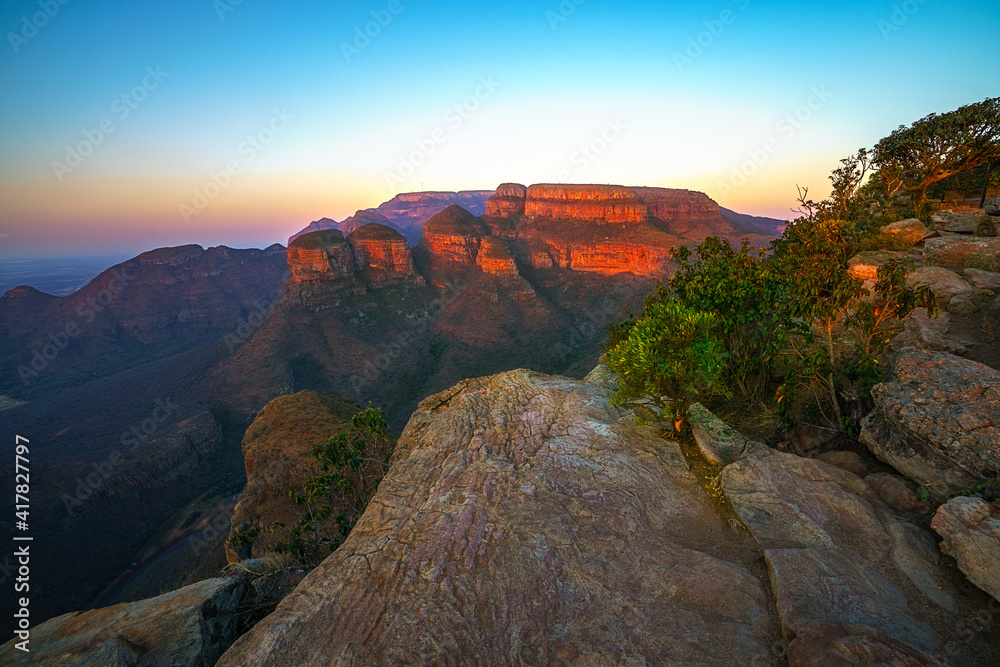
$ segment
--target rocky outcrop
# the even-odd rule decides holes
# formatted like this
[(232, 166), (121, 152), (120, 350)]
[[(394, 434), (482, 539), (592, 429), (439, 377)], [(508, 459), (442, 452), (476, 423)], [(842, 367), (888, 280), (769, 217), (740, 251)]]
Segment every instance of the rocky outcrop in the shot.
[(981, 220), (982, 214), (978, 213), (959, 213), (948, 210), (931, 212), (931, 222), (935, 229), (955, 233), (972, 234)]
[(528, 187), (525, 208), (525, 215), (535, 217), (568, 220), (611, 223), (645, 222), (649, 218), (647, 206), (632, 189), (620, 186), (589, 185), (539, 184)]
[(420, 243), (430, 254), (434, 261), (465, 267), (474, 266), (485, 233), (482, 226), (474, 215), (460, 206), (452, 205), (430, 219), (425, 225)]
[(939, 508), (930, 526), (942, 537), (941, 548), (942, 552), (953, 557), (961, 570), (971, 582), (1000, 602), (1000, 510), (980, 498), (956, 497)]
[(362, 271), (374, 271), (407, 275), (413, 274), (412, 256), (406, 240), (399, 232), (385, 225), (370, 223), (360, 227), (348, 236), (347, 240), (354, 253), (355, 266)]
[(547, 241), (548, 249), (546, 254), (555, 265), (565, 268), (608, 275), (623, 273), (631, 273), (643, 276), (654, 276), (664, 271), (673, 254), (671, 247), (633, 243), (623, 240), (610, 240), (603, 242), (567, 241), (557, 237)]
[(325, 230), (306, 234), (295, 239), (287, 248), (288, 264), (292, 274), (292, 280), (297, 283), (315, 284), (319, 282), (351, 277), (354, 275), (354, 254), (340, 230)]
[(995, 291), (1000, 291), (1000, 273), (971, 268), (967, 268), (963, 272), (966, 279), (975, 287)]
[(484, 239), (476, 257), (476, 262), (485, 273), (497, 276), (514, 276), (518, 275), (516, 264), (502, 239), (496, 236), (489, 236)]
[(610, 393), (597, 385), (520, 371), (465, 382), (421, 402), (399, 441), (391, 469), (347, 541), (300, 584), (278, 609), (237, 642), (220, 660), (219, 666), (433, 663), (445, 659), (456, 664), (554, 664), (558, 663), (731, 665), (751, 663), (766, 652), (775, 635), (767, 594), (759, 580), (742, 566), (727, 559), (725, 527), (690, 471), (677, 443), (661, 439), (610, 406)]
[(931, 287), (936, 294), (940, 303), (945, 306), (955, 295), (970, 291), (974, 288), (955, 272), (948, 269), (936, 266), (925, 266), (909, 273), (907, 277), (907, 287), (914, 287), (926, 285)]
[(1000, 237), (988, 238), (973, 238), (948, 237), (928, 240), (924, 248), (924, 262), (926, 266), (935, 266), (959, 270), (969, 268), (992, 270), (1000, 267)]
[(724, 468), (720, 484), (733, 510), (763, 549), (785, 638), (796, 639), (812, 623), (866, 626), (924, 651), (938, 652), (951, 635), (956, 616), (962, 613), (965, 600), (956, 593), (960, 580), (943, 564), (930, 535), (880, 503), (862, 480), (847, 471), (816, 461), (759, 447), (741, 460)]
[(985, 213), (991, 216), (1000, 216), (1000, 196), (992, 199), (987, 200), (985, 204)]
[(945, 658), (929, 654), (885, 633), (865, 625), (810, 622), (799, 631), (794, 641), (789, 644), (787, 653), (788, 667), (863, 667), (867, 666), (916, 667), (953, 667), (953, 663)]
[(894, 357), (881, 382), (871, 390), (876, 409), (862, 422), (861, 439), (876, 456), (916, 483), (927, 488), (932, 495), (942, 501), (975, 479), (993, 477), (1000, 471), (1000, 372), (983, 364), (942, 352), (905, 348)]
[(711, 464), (717, 466), (730, 464), (740, 459), (746, 454), (749, 442), (746, 437), (730, 427), (699, 403), (695, 403), (688, 411), (688, 419), (692, 430), (692, 434), (702, 456)]
[(244, 616), (249, 607), (251, 586), (244, 577), (209, 579), (151, 599), (82, 612), (76, 612), (57, 617), (30, 629), (30, 653), (23, 653), (14, 647), (15, 639), (0, 647), (0, 663), (7, 665), (89, 665), (105, 667), (128, 667), (134, 665), (157, 667), (210, 667), (231, 644), (243, 627)]
[(519, 184), (507, 183), (499, 186), (494, 194), (487, 202), (486, 215), (490, 217), (509, 217), (513, 215), (523, 215), (525, 211), (525, 206), (527, 194), (527, 188)]
[[(247, 482), (232, 518), (230, 537), (256, 527), (260, 531), (251, 543), (241, 546), (239, 553), (227, 542), (227, 556), (230, 562), (237, 562), (249, 557), (264, 557), (272, 553), (277, 542), (288, 539), (288, 530), (303, 513), (303, 506), (294, 504), (290, 497), (290, 491), (300, 488), (308, 479), (321, 473), (319, 463), (307, 454), (313, 447), (323, 445), (335, 434), (349, 430), (351, 418), (360, 408), (339, 396), (309, 391), (274, 398), (262, 409), (244, 435), (242, 446), (247, 478)], [(317, 527), (322, 534), (335, 534), (336, 515), (319, 522)], [(276, 522), (283, 524), (284, 528), (275, 528)]]
[(929, 229), (923, 222), (916, 218), (903, 220), (891, 223), (881, 228), (883, 234), (893, 237), (898, 238), (912, 246), (917, 244), (924, 240), (935, 236), (935, 232)]

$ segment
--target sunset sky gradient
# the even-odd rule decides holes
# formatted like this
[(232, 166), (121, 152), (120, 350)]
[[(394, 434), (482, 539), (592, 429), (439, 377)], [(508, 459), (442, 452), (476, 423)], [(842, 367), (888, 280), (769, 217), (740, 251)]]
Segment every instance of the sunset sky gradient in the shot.
[[(728, 208), (751, 214), (788, 218), (798, 184), (821, 196), (828, 190), (827, 176), (840, 158), (923, 116), (1000, 94), (1000, 6), (993, 0), (954, 2), (770, 2), (751, 0), (690, 3), (566, 1), (483, 3), (408, 1), (290, 2), (186, 0), (128, 3), (94, 0), (4, 2), (0, 18), (5, 37), (0, 59), (0, 253), (12, 255), (133, 254), (150, 248), (187, 243), (258, 248), (281, 241), (318, 217), (343, 218), (405, 190), (489, 189), (505, 181), (639, 184), (702, 190)], [(85, 142), (96, 144), (79, 165), (66, 170), (67, 152)], [(198, 194), (213, 194), (206, 207), (197, 206)], [(742, 167), (751, 174), (743, 182), (732, 175)]]

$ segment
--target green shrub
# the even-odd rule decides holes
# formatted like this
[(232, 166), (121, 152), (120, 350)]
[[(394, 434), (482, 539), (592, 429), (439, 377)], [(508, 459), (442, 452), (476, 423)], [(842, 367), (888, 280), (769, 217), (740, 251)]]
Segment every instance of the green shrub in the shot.
[[(386, 473), (395, 446), (389, 434), (387, 416), (381, 408), (373, 408), (370, 404), (352, 417), (352, 428), (348, 431), (336, 434), (324, 445), (319, 445), (310, 450), (309, 456), (317, 460), (323, 473), (311, 478), (301, 487), (290, 492), (293, 503), (305, 505), (306, 509), (291, 528), (288, 539), (278, 542), (275, 547), (276, 553), (289, 553), (304, 563), (317, 560), (336, 549), (346, 538), (364, 511)], [(331, 533), (325, 520), (335, 513), (336, 532)], [(273, 528), (283, 528), (279, 523)]]
[(647, 401), (658, 407), (663, 417), (671, 421), (677, 431), (690, 403), (726, 391), (722, 379), (725, 357), (723, 346), (718, 334), (719, 321), (715, 315), (690, 309), (675, 298), (665, 298), (648, 305), (642, 317), (626, 326), (628, 334), (607, 352), (608, 365), (619, 376), (619, 389), (615, 397), (617, 402)]

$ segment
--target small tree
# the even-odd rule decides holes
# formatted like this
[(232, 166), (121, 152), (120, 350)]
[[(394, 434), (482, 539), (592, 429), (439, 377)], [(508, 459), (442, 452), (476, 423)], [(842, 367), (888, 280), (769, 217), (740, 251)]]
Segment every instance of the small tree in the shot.
[(920, 211), (925, 201), (928, 187), (948, 177), (986, 165), (1000, 158), (1000, 98), (990, 98), (981, 102), (964, 106), (954, 111), (942, 114), (930, 114), (907, 127), (901, 126), (875, 146), (873, 153), (875, 166), (879, 169), (884, 183), (894, 183), (911, 192), (914, 198), (914, 209)]
[[(394, 448), (394, 443), (390, 436), (386, 414), (381, 408), (373, 408), (370, 404), (352, 417), (352, 429), (336, 434), (324, 445), (319, 445), (310, 450), (309, 455), (320, 463), (322, 473), (307, 480), (302, 487), (291, 490), (290, 495), (294, 503), (305, 506), (305, 511), (291, 527), (288, 539), (277, 543), (274, 550), (278, 553), (290, 553), (304, 563), (315, 560), (336, 549), (346, 538), (364, 511), (386, 473)], [(325, 520), (335, 513), (336, 532), (329, 532)], [(282, 528), (282, 524), (275, 524), (274, 528)]]
[(642, 316), (623, 330), (618, 331), (619, 342), (607, 352), (608, 365), (620, 377), (616, 401), (622, 403), (638, 400), (648, 401), (659, 408), (663, 416), (678, 430), (691, 403), (726, 391), (722, 379), (725, 360), (723, 345), (717, 334), (719, 321), (715, 315), (687, 308), (676, 298), (668, 297), (657, 302), (648, 304)]

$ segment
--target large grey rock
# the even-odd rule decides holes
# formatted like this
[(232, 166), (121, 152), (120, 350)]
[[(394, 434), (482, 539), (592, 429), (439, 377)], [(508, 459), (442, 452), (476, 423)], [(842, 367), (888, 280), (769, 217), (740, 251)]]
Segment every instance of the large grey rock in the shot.
[(920, 242), (928, 238), (934, 237), (936, 233), (928, 228), (923, 222), (916, 218), (909, 219), (898, 221), (882, 227), (882, 232), (888, 235), (900, 238), (904, 240), (911, 245), (915, 245)]
[(747, 438), (721, 420), (698, 402), (689, 408), (688, 417), (696, 443), (701, 453), (708, 462), (713, 465), (727, 465), (741, 458), (746, 452), (749, 442)]
[(995, 267), (1000, 266), (1000, 237), (977, 237), (969, 238), (946, 237), (937, 239), (931, 239), (926, 242), (923, 253), (924, 261), (924, 266), (935, 266), (954, 269), (963, 269), (974, 268), (996, 271)]
[(895, 355), (887, 370), (883, 381), (871, 390), (876, 409), (863, 420), (860, 438), (877, 457), (920, 485), (927, 487), (932, 496), (942, 501), (973, 480), (993, 476), (1000, 470), (1000, 372), (985, 365), (946, 353), (904, 348)]
[(974, 289), (970, 291), (957, 294), (950, 300), (947, 306), (948, 311), (957, 315), (971, 315), (977, 312), (989, 304), (996, 296), (990, 289)]
[(764, 551), (783, 631), (787, 639), (794, 639), (800, 629), (812, 622), (867, 625), (923, 649), (935, 649), (941, 642), (935, 630), (917, 619), (902, 590), (870, 569), (862, 566), (840, 549), (769, 549)]
[(892, 342), (894, 349), (900, 349), (904, 347), (918, 347), (924, 349), (950, 352), (956, 354), (964, 354), (968, 351), (966, 345), (948, 335), (951, 327), (950, 313), (943, 311), (935, 317), (930, 317), (925, 308), (918, 308), (913, 310), (904, 322), (904, 330)]
[(957, 213), (950, 211), (936, 211), (931, 214), (931, 221), (935, 229), (953, 232), (972, 234), (979, 221), (979, 214), (973, 213)]
[(794, 641), (788, 646), (788, 667), (953, 667), (953, 663), (945, 658), (924, 652), (907, 643), (868, 626), (855, 624), (835, 624), (820, 622), (812, 622), (799, 630)]
[(985, 204), (985, 210), (986, 214), (993, 216), (1000, 216), (1000, 197), (987, 200)]
[(773, 610), (759, 579), (730, 559), (729, 531), (690, 471), (678, 444), (661, 438), (610, 405), (610, 391), (597, 385), (516, 370), (492, 377), (465, 381), (420, 403), (400, 438), (391, 469), (346, 542), (303, 580), (296, 590), (224, 655), (219, 666), (370, 664), (652, 664), (717, 665), (749, 664), (775, 640)]
[(942, 538), (941, 551), (955, 558), (959, 568), (971, 582), (1000, 601), (1000, 512), (982, 499), (963, 497), (956, 497), (940, 507), (930, 525)]
[(90, 665), (106, 667), (210, 667), (231, 644), (242, 627), (242, 615), (250, 586), (245, 578), (217, 578), (203, 581), (155, 598), (88, 611), (71, 613), (46, 621), (31, 630), (30, 654), (14, 649), (14, 639), (0, 647), (0, 665)]
[(973, 290), (972, 286), (954, 271), (936, 266), (925, 266), (909, 273), (907, 277), (907, 286), (912, 287), (927, 285), (931, 287), (942, 304), (947, 304), (955, 295)]
[(1000, 273), (982, 270), (974, 268), (968, 268), (963, 271), (965, 276), (974, 287), (996, 291), (1000, 291)]
[(946, 612), (957, 613), (948, 573), (942, 568), (929, 533), (914, 530), (879, 502), (865, 481), (844, 470), (818, 461), (767, 450), (760, 450), (725, 468), (721, 476), (721, 486), (730, 505), (760, 545), (764, 549), (790, 548), (838, 549), (850, 554), (860, 564), (899, 582), (907, 581), (921, 594), (914, 600), (922, 607), (928, 598)]

